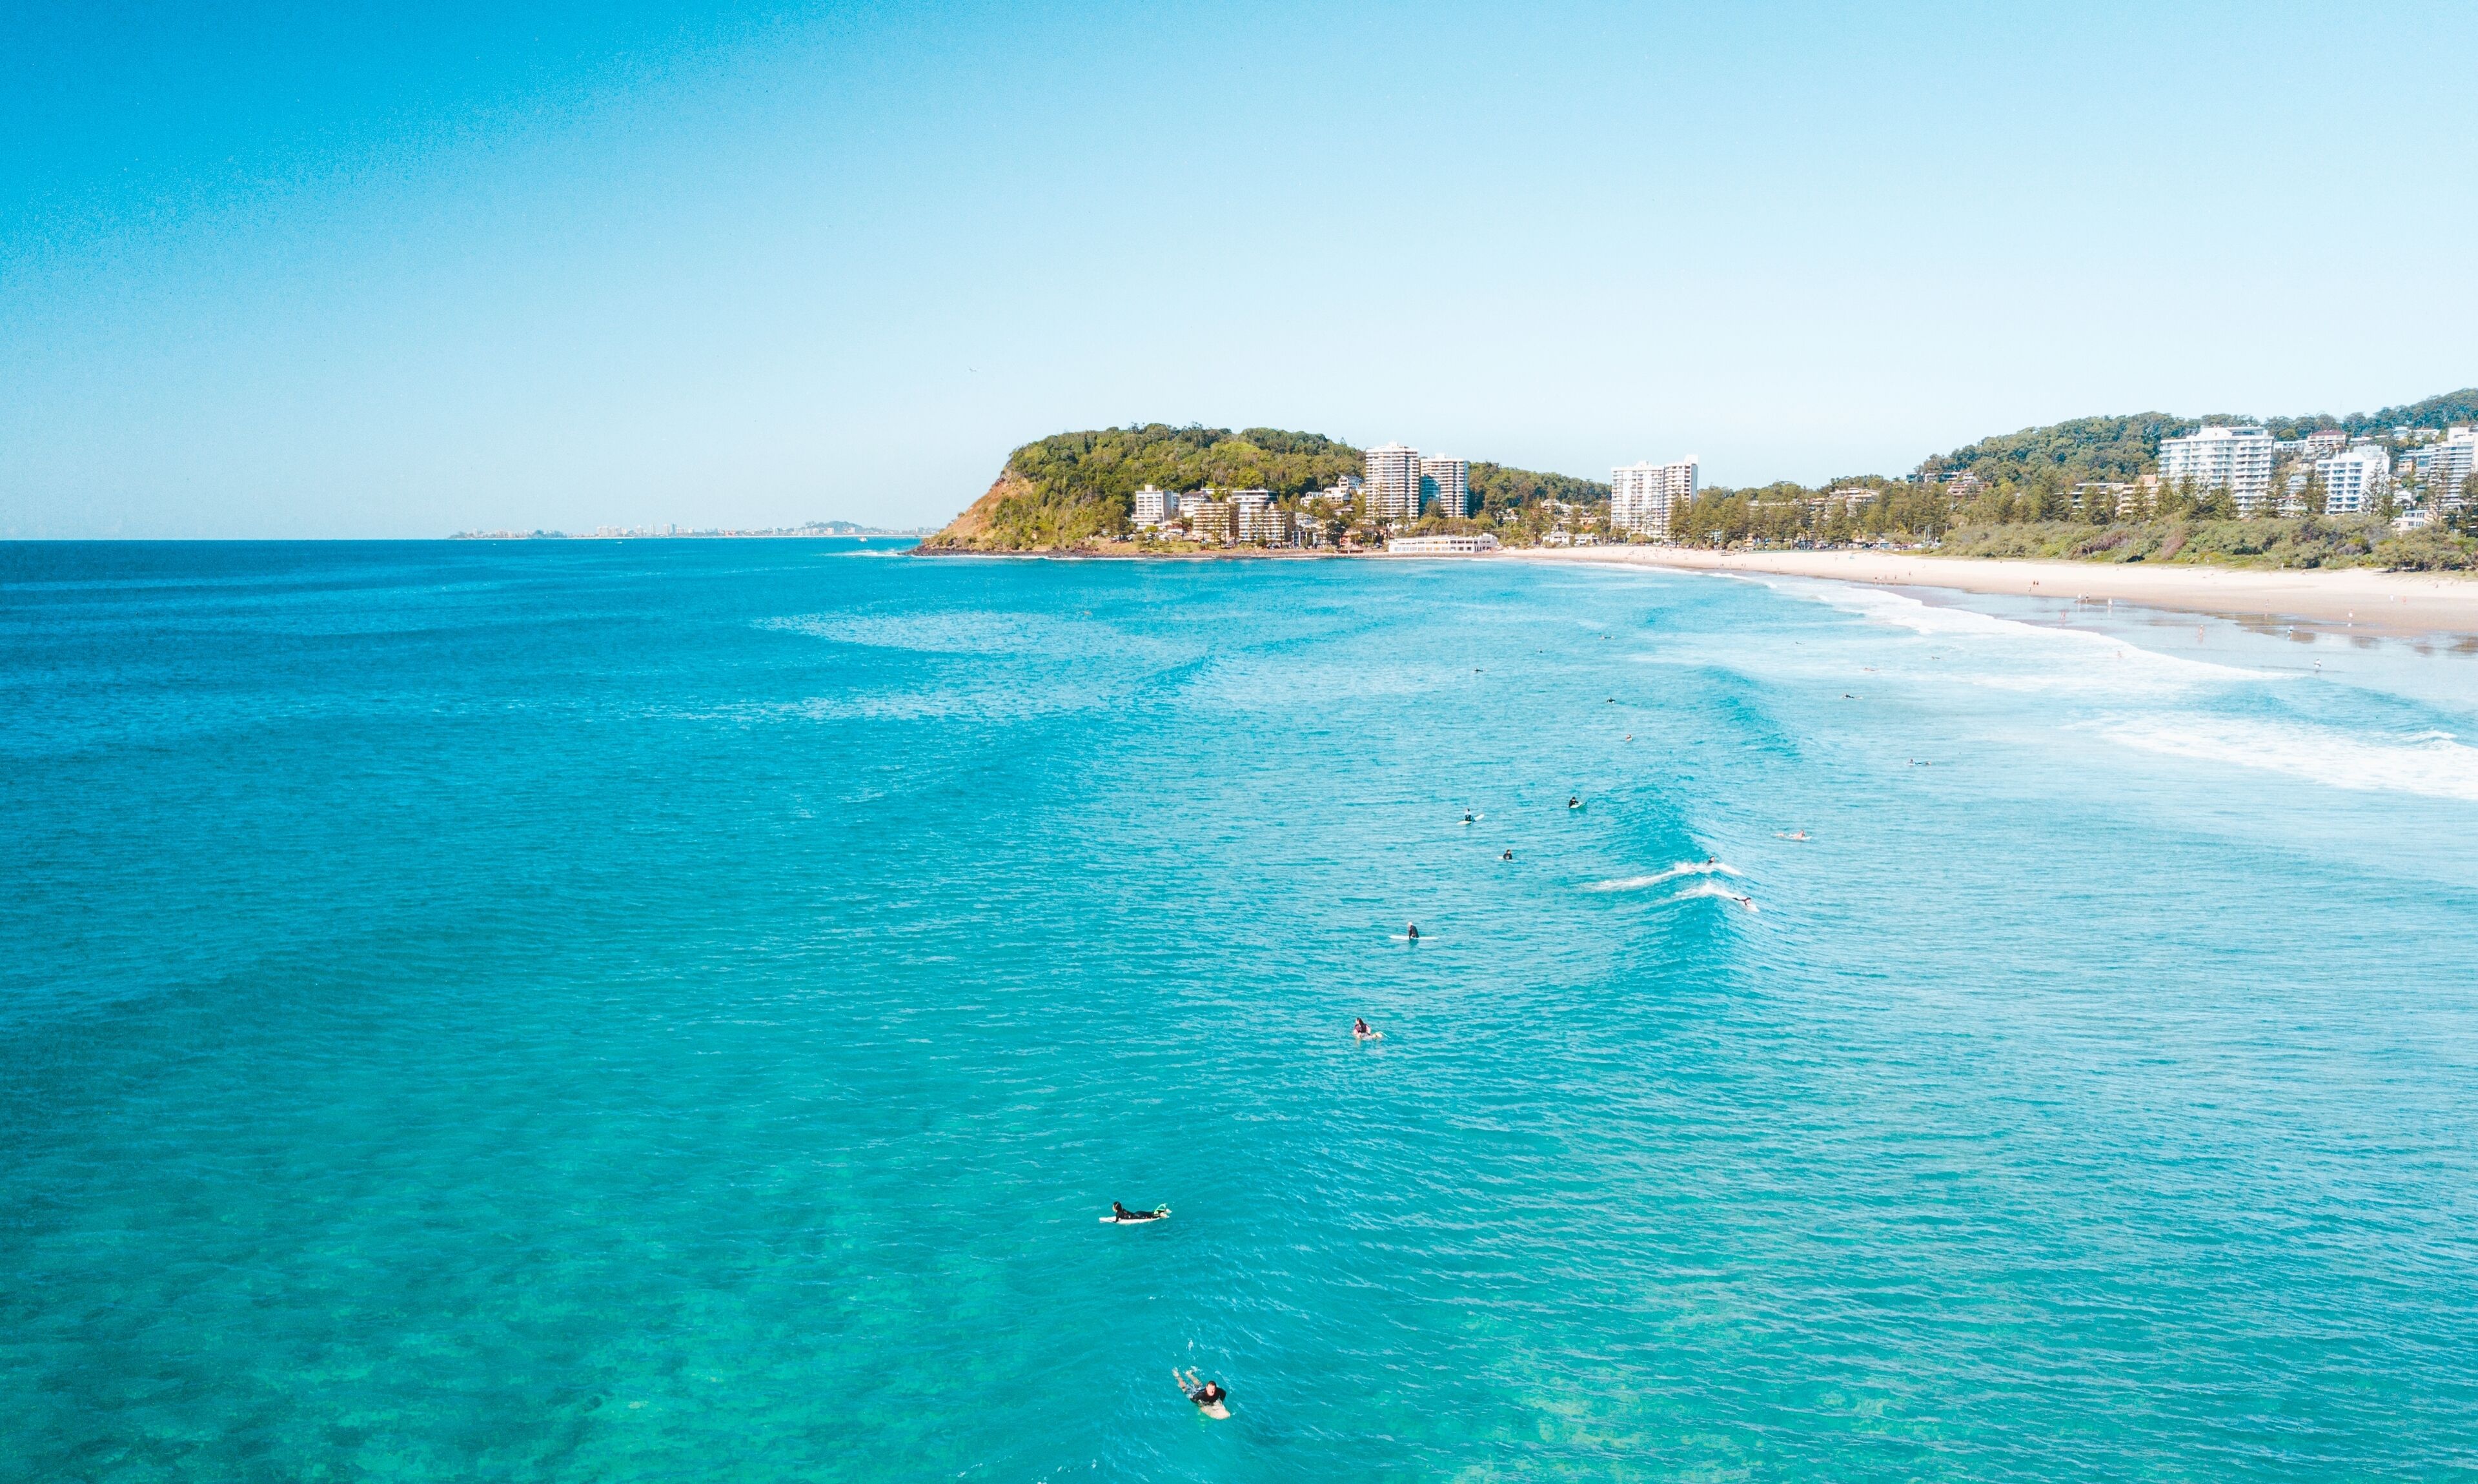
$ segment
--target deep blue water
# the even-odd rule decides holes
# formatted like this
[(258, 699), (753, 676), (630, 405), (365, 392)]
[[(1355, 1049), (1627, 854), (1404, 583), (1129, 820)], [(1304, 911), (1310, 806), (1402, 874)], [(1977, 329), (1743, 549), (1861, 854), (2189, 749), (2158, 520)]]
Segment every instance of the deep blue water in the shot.
[[(851, 542), (0, 546), (0, 1479), (2435, 1479), (2478, 1468), (2478, 659), (2390, 642), (1991, 600), (1971, 611), (1845, 588), (1497, 563), (1134, 565), (902, 560)], [(1201, 1419), (1166, 1374), (1192, 1364), (1230, 1387), (1231, 1420)], [(1158, 1227), (1102, 1226), (1109, 1200), (1175, 1209)]]

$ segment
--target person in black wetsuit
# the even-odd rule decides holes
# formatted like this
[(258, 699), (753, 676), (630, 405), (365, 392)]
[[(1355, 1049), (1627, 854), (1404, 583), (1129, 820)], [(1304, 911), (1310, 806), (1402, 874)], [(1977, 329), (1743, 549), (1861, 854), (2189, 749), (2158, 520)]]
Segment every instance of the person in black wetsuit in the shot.
[(1229, 1394), (1216, 1382), (1201, 1380), (1192, 1367), (1183, 1377), (1175, 1367), (1174, 1375), (1182, 1392), (1194, 1404), (1210, 1416), (1225, 1417), (1228, 1415), (1225, 1404)]
[(1131, 1211), (1114, 1199), (1112, 1203), (1113, 1217), (1120, 1221), (1143, 1221), (1162, 1219), (1159, 1211), (1145, 1212)]
[(1421, 935), (1415, 923), (1406, 924), (1406, 938), (1411, 941), (1417, 941)]

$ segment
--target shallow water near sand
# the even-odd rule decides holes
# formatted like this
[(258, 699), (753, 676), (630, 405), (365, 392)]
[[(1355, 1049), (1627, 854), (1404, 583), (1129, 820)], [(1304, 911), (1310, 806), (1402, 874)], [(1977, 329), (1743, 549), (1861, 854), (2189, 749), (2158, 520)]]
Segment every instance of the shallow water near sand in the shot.
[[(875, 542), (0, 546), (0, 1479), (2440, 1478), (2478, 1468), (2478, 667), (2465, 655), (2125, 611), (1516, 563), (1141, 565), (899, 560)], [(1230, 1420), (1200, 1419), (1168, 1375), (1190, 1365), (1230, 1388)], [(1100, 1224), (1111, 1199), (1175, 1213), (1146, 1227)]]

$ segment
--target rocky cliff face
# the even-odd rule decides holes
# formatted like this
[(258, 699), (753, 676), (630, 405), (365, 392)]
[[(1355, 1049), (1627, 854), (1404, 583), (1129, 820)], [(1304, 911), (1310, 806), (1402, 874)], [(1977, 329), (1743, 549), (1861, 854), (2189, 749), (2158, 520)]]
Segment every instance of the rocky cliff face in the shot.
[(998, 542), (997, 523), (999, 507), (1010, 499), (1029, 500), (1034, 493), (1028, 482), (1010, 470), (1003, 472), (988, 490), (950, 521), (914, 548), (919, 553), (929, 554), (1017, 549)]
[(985, 552), (1034, 552), (1085, 549), (1120, 535), (1126, 516), (1122, 504), (1102, 496), (1049, 493), (1011, 466), (982, 495), (945, 527), (914, 548), (921, 554)]

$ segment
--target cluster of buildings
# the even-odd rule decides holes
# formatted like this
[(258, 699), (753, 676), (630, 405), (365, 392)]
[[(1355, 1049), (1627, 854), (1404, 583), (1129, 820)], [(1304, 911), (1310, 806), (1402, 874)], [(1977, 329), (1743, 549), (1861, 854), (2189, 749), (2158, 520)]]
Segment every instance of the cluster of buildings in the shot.
[(1157, 530), (1182, 526), (1194, 539), (1225, 544), (1291, 545), (1302, 536), (1302, 525), (1263, 488), (1217, 491), (1210, 488), (1175, 494), (1148, 485), (1134, 495), (1134, 523), (1139, 529)]
[[(1404, 444), (1391, 442), (1365, 450), (1362, 476), (1345, 476), (1330, 487), (1302, 496), (1291, 510), (1263, 489), (1173, 492), (1149, 484), (1133, 495), (1133, 524), (1140, 532), (1177, 532), (1203, 542), (1232, 545), (1315, 546), (1325, 544), (1334, 519), (1356, 519), (1389, 534), (1388, 551), (1458, 552), (1493, 549), (1497, 540), (1486, 534), (1403, 536), (1394, 532), (1423, 517), (1469, 518), (1478, 514), (1471, 488), (1469, 460), (1430, 455)], [(1610, 527), (1614, 536), (1669, 540), (1674, 515), (1694, 498), (1700, 487), (1700, 463), (1692, 457), (1662, 464), (1643, 463), (1611, 470)], [(1566, 531), (1562, 524), (1546, 538), (1552, 545), (1590, 540)], [(1572, 508), (1552, 504), (1553, 514), (1568, 515)]]
[(1429, 456), (1405, 445), (1390, 443), (1365, 451), (1363, 476), (1345, 476), (1331, 486), (1301, 497), (1299, 512), (1282, 507), (1269, 490), (1259, 489), (1172, 492), (1148, 485), (1134, 494), (1133, 524), (1141, 531), (1179, 530), (1199, 541), (1236, 545), (1318, 546), (1328, 540), (1327, 522), (1314, 516), (1320, 505), (1328, 517), (1361, 513), (1378, 526), (1393, 526), (1429, 516), (1467, 517), (1473, 513), (1468, 460)]
[(1469, 488), (1469, 460), (1425, 456), (1418, 449), (1397, 443), (1386, 443), (1365, 453), (1365, 487), (1372, 519), (1387, 522), (1414, 520), (1431, 515), (1466, 519), (1473, 512)]
[(2157, 485), (2190, 486), (2197, 490), (2227, 490), (2239, 515), (2302, 512), (2310, 488), (2319, 483), (2327, 514), (2367, 514), (2379, 510), (2388, 496), (2405, 507), (2394, 522), (2410, 529), (2462, 507), (2473, 492), (2469, 480), (2478, 451), (2478, 430), (2465, 424), (2444, 430), (2395, 428), (2389, 437), (2349, 435), (2338, 428), (2319, 429), (2298, 440), (2277, 440), (2262, 425), (2207, 426), (2192, 434), (2162, 440), (2158, 475), (2137, 485), (2086, 485), (2076, 489), (2078, 499), (2114, 498), (2117, 514), (2130, 514)]

